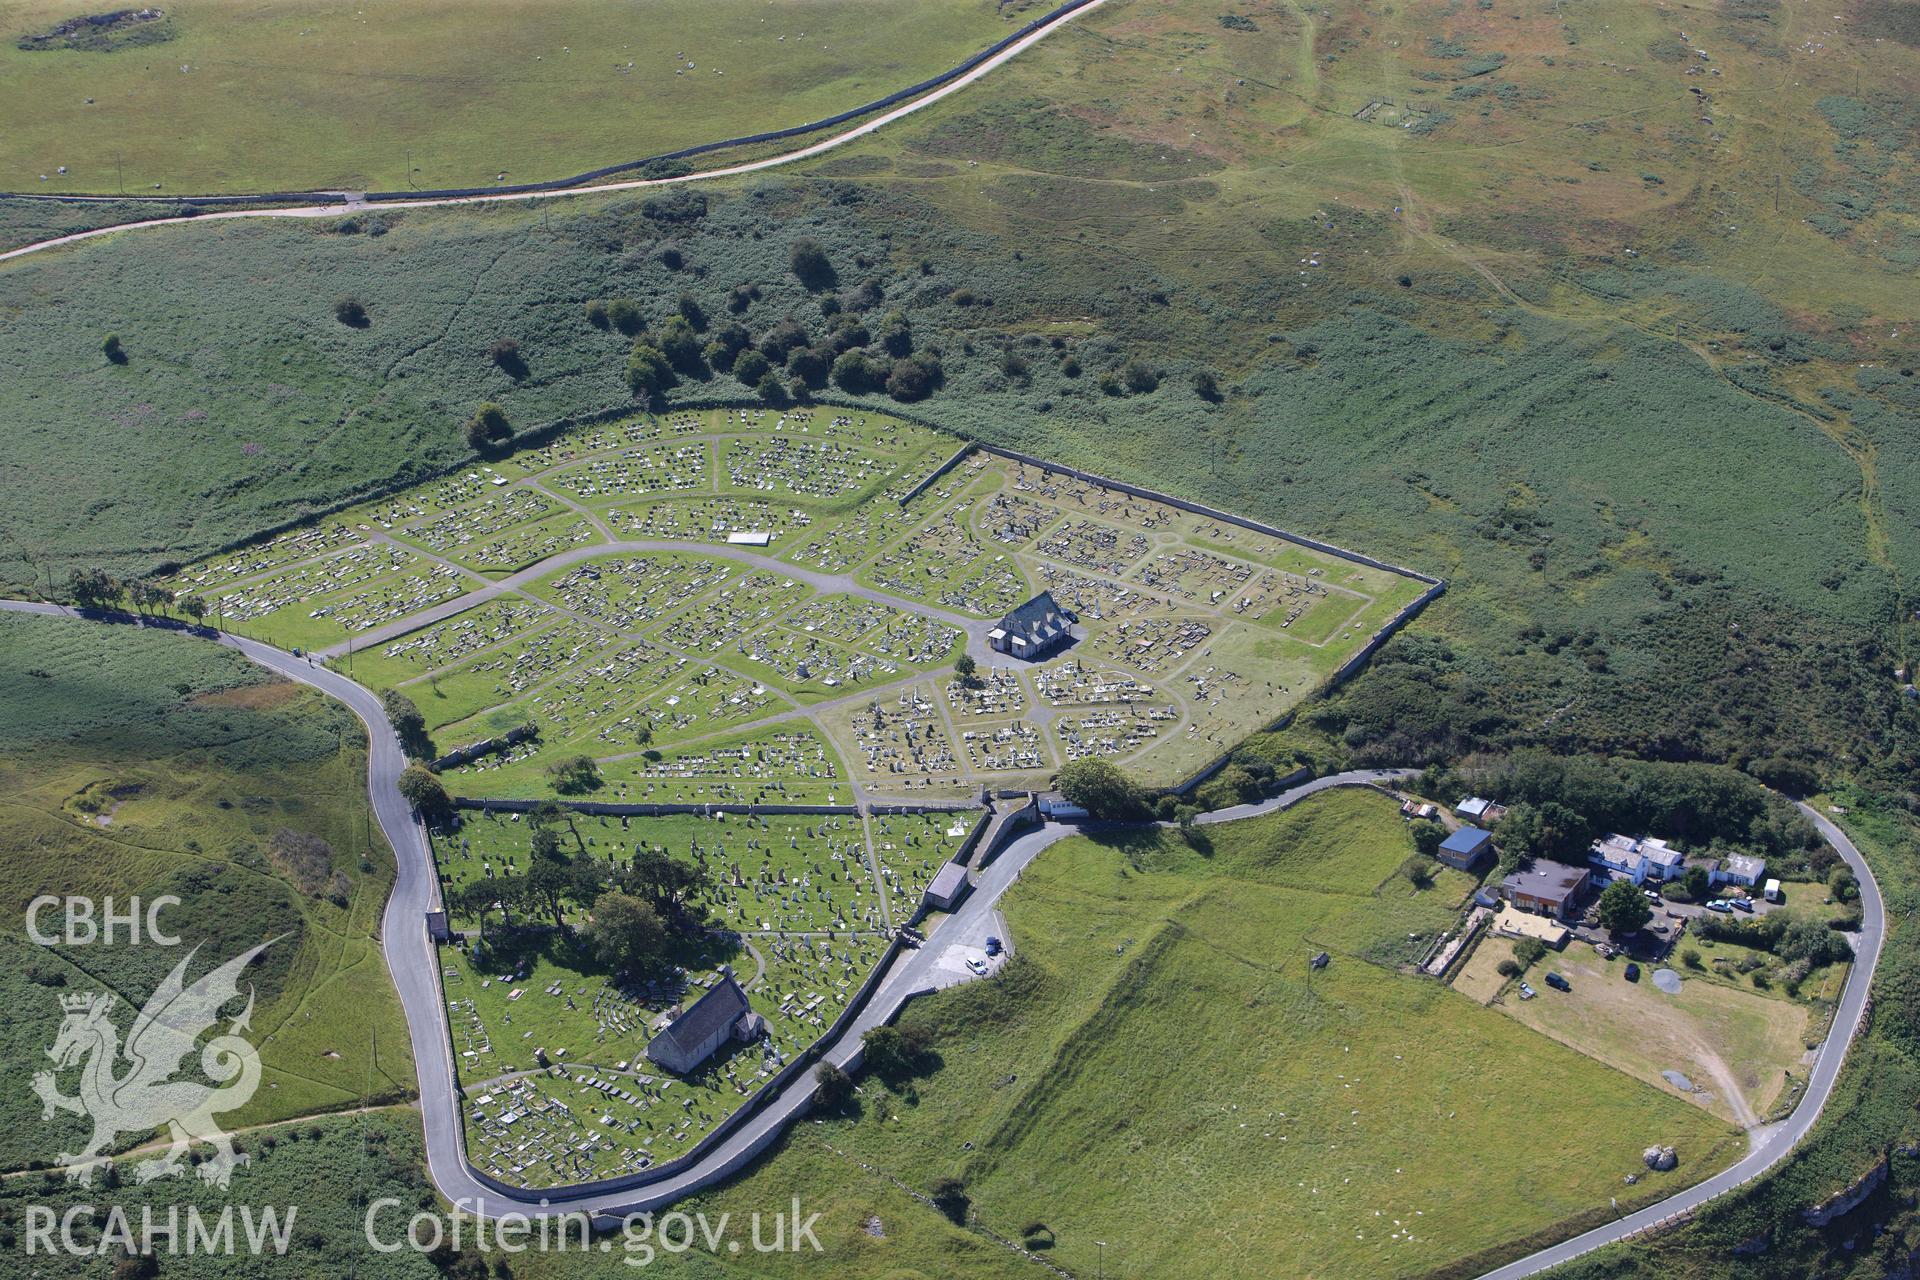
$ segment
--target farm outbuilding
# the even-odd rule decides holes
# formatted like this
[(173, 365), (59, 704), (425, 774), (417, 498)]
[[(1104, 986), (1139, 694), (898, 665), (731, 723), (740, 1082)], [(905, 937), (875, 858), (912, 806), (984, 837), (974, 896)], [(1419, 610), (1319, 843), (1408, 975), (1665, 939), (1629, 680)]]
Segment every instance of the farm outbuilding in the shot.
[(1475, 871), (1493, 858), (1492, 834), (1475, 826), (1466, 826), (1449, 834), (1439, 847), (1436, 855), (1441, 862), (1449, 866), (1470, 872)]
[(970, 887), (965, 866), (958, 862), (948, 862), (935, 874), (925, 894), (925, 905), (931, 910), (950, 911), (958, 904)]

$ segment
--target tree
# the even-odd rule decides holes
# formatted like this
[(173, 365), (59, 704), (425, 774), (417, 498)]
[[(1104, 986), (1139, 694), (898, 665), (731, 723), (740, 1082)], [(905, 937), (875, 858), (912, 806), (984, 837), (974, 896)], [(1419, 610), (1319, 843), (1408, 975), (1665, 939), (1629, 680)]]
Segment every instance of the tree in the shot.
[(339, 322), (350, 327), (361, 328), (367, 327), (370, 321), (367, 311), (363, 303), (351, 295), (344, 295), (335, 299), (333, 306), (333, 313)]
[(484, 451), (497, 447), (512, 437), (512, 426), (502, 407), (493, 402), (483, 402), (477, 407), (474, 415), (466, 427), (466, 437), (469, 445), (477, 450)]
[(695, 331), (703, 331), (707, 324), (707, 316), (701, 304), (691, 293), (682, 292), (677, 301), (677, 311)]
[(912, 1023), (908, 1027), (884, 1026), (870, 1030), (862, 1037), (864, 1065), (880, 1078), (891, 1081), (908, 1077), (923, 1064), (931, 1052), (931, 1037), (924, 1027)]
[(652, 398), (674, 384), (674, 377), (671, 363), (661, 350), (644, 342), (636, 342), (629, 357), (626, 372), (628, 384), (635, 398)]
[(682, 315), (674, 315), (663, 325), (656, 338), (656, 344), (675, 370), (690, 376), (697, 376), (704, 372), (701, 344), (693, 326)]
[(496, 366), (516, 380), (525, 377), (528, 371), (516, 340), (509, 337), (502, 337), (494, 340), (488, 348), (488, 358)]
[(641, 848), (629, 865), (615, 878), (622, 889), (647, 900), (662, 917), (675, 916), (683, 912), (687, 901), (704, 883), (701, 871), (691, 863), (673, 858), (654, 848)]
[(633, 733), (635, 744), (644, 749), (651, 745), (654, 737), (653, 727), (650, 720), (642, 719), (635, 728)]
[(770, 361), (758, 350), (748, 349), (739, 353), (733, 362), (731, 372), (743, 385), (754, 386), (771, 371)]
[(605, 300), (596, 299), (588, 301), (585, 305), (585, 314), (588, 321), (593, 327), (604, 330), (610, 327), (611, 323), (608, 304)]
[(1594, 836), (1593, 825), (1570, 806), (1554, 800), (1546, 800), (1538, 804), (1519, 802), (1512, 805), (1496, 827), (1496, 836), (1503, 850), (1523, 858), (1535, 857), (1576, 865), (1585, 865)]
[(428, 822), (437, 822), (450, 815), (453, 809), (451, 800), (437, 776), (419, 762), (408, 764), (398, 779), (397, 788), (404, 799)]
[(1219, 402), (1221, 396), (1216, 374), (1212, 370), (1203, 368), (1192, 373), (1191, 384), (1196, 396), (1209, 403)]
[(836, 1112), (843, 1110), (850, 1104), (854, 1095), (854, 1083), (852, 1078), (845, 1070), (830, 1062), (822, 1062), (817, 1066), (814, 1074), (816, 1083), (813, 1098), (814, 1105), (825, 1111)]
[(580, 754), (554, 761), (546, 767), (547, 776), (555, 791), (561, 794), (577, 794), (597, 789), (602, 784), (597, 764), (590, 755)]
[(766, 403), (776, 405), (784, 403), (788, 397), (788, 389), (778, 373), (770, 369), (755, 385), (756, 394)]
[(1538, 962), (1546, 953), (1546, 946), (1543, 940), (1535, 937), (1526, 937), (1517, 941), (1514, 946), (1514, 958), (1523, 970)]
[(650, 903), (621, 892), (602, 893), (593, 905), (592, 919), (584, 932), (584, 938), (597, 960), (615, 972), (639, 972), (653, 967), (665, 952), (668, 931)]
[(768, 330), (761, 338), (757, 345), (772, 365), (784, 365), (789, 353), (798, 348), (807, 346), (811, 340), (807, 328), (792, 316), (786, 316)]
[(816, 240), (802, 239), (793, 243), (790, 250), (790, 266), (795, 276), (811, 291), (831, 287), (835, 281), (835, 273), (824, 249)]
[(1422, 819), (1410, 824), (1409, 830), (1415, 849), (1422, 854), (1431, 857), (1436, 855), (1447, 834), (1445, 828), (1441, 823), (1428, 819)]
[(1130, 393), (1139, 394), (1151, 392), (1158, 388), (1159, 374), (1147, 364), (1137, 358), (1128, 361), (1120, 372), (1123, 383)]
[(830, 370), (830, 349), (807, 346), (797, 346), (790, 351), (786, 363), (786, 370), (791, 377), (798, 379), (811, 388), (823, 385)]
[(1062, 769), (1057, 779), (1058, 790), (1067, 801), (1082, 808), (1097, 819), (1118, 820), (1138, 815), (1144, 803), (1137, 785), (1125, 772), (1108, 760), (1090, 757), (1074, 761)]
[(898, 401), (909, 402), (924, 399), (935, 388), (938, 363), (926, 358), (909, 357), (895, 360), (888, 371), (886, 385), (887, 394)]
[(198, 595), (188, 595), (181, 598), (179, 604), (180, 609), (186, 616), (197, 624), (202, 622), (208, 613), (208, 606), (204, 598)]
[(835, 384), (850, 394), (862, 394), (872, 389), (878, 377), (878, 367), (861, 351), (849, 350), (839, 356), (834, 363), (832, 370), (832, 378)]
[(913, 350), (913, 340), (908, 319), (902, 312), (896, 310), (885, 313), (874, 330), (875, 341), (886, 354), (898, 358), (911, 354)]
[(126, 364), (127, 356), (124, 350), (120, 339), (117, 334), (109, 333), (102, 338), (101, 349), (103, 354), (112, 364)]
[(420, 759), (431, 754), (432, 746), (424, 716), (412, 699), (398, 689), (389, 689), (382, 696), (383, 709), (404, 751), (410, 758)]
[(627, 337), (634, 337), (644, 332), (646, 325), (644, 314), (636, 302), (627, 297), (611, 300), (606, 306), (607, 317), (614, 330)]
[(84, 609), (110, 608), (118, 604), (123, 593), (123, 586), (103, 569), (95, 567), (74, 571), (69, 580), (69, 593), (77, 607)]
[(1596, 911), (1600, 922), (1614, 934), (1626, 934), (1636, 932), (1652, 918), (1652, 907), (1639, 888), (1628, 879), (1618, 879), (1609, 884), (1601, 894), (1596, 905)]
[(955, 673), (962, 685), (970, 687), (975, 684), (977, 677), (977, 663), (972, 655), (963, 652), (956, 660), (954, 664)]

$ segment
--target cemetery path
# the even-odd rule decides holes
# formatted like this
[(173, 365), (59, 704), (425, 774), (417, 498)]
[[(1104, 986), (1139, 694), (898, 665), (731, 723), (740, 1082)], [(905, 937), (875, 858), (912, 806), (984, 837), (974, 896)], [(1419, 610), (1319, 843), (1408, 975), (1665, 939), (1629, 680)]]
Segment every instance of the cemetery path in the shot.
[(0, 253), (0, 262), (122, 232), (194, 222), (258, 218), (323, 219), (384, 208), (400, 209), (492, 204), (509, 201), (529, 201), (672, 186), (749, 174), (811, 158), (868, 135), (961, 90), (1064, 27), (1073, 19), (1103, 6), (1108, 0), (1090, 0), (1050, 19), (1025, 36), (948, 81), (872, 119), (811, 144), (752, 161), (679, 176), (608, 182), (548, 190), (366, 202), (363, 193), (310, 193), (347, 196), (346, 201), (284, 208), (225, 210), (143, 220), (54, 237)]
[(621, 541), (571, 548), (507, 576), (393, 622), (370, 629), (340, 643), (314, 652), (325, 660), (345, 655), (349, 647), (359, 652), (506, 594), (525, 594), (525, 588), (551, 574), (586, 561), (624, 554), (667, 553), (695, 554), (733, 561), (807, 585), (824, 594), (847, 595), (933, 619), (961, 629), (967, 637), (967, 650), (984, 663), (991, 652), (986, 645), (986, 632), (994, 625), (991, 620), (972, 619), (950, 611), (865, 586), (848, 574), (835, 574), (794, 565), (736, 546), (677, 540), (650, 539)]
[[(666, 1175), (534, 1192), (512, 1190), (483, 1179), (466, 1163), (449, 1028), (438, 982), (437, 955), (424, 923), (436, 887), (427, 838), (396, 789), (406, 759), (375, 694), (334, 671), (261, 642), (197, 630), (284, 677), (312, 686), (346, 704), (365, 724), (369, 739), (369, 800), (396, 856), (396, 882), (382, 919), (382, 947), (408, 1022), (418, 1077), (430, 1176), (442, 1194), (472, 1214), (575, 1212), (616, 1216), (658, 1209), (740, 1172), (811, 1107), (813, 1082), (803, 1074), (713, 1146)], [(1886, 929), (1883, 899), (1872, 871), (1844, 831), (1804, 802), (1798, 806), (1854, 873), (1861, 887), (1862, 923), (1855, 940), (1856, 958), (1799, 1105), (1785, 1121), (1750, 1131), (1750, 1153), (1724, 1171), (1619, 1219), (1486, 1273), (1480, 1280), (1522, 1280), (1596, 1249), (1685, 1220), (1699, 1207), (1759, 1176), (1788, 1156), (1821, 1117), (1863, 1020)], [(1016, 839), (972, 878), (973, 889), (918, 950), (902, 953), (863, 1010), (822, 1050), (821, 1059), (853, 1071), (860, 1063), (864, 1032), (890, 1022), (910, 999), (967, 978), (964, 968), (943, 963), (949, 951), (1006, 929), (995, 908), (1025, 868), (1048, 847), (1079, 832), (1073, 825), (1049, 823)], [(1208, 825), (1278, 811), (1330, 787), (1385, 785), (1410, 775), (1412, 770), (1358, 770), (1310, 781), (1267, 800), (1202, 815), (1197, 821)], [(0, 611), (53, 616), (83, 616), (109, 624), (189, 629), (170, 622), (121, 614), (79, 614), (51, 603), (0, 600)]]

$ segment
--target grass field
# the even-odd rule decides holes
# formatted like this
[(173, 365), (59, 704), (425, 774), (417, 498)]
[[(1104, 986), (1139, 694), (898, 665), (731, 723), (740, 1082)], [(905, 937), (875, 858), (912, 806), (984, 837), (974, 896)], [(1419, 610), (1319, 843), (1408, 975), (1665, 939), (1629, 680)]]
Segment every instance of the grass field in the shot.
[[(176, 634), (9, 615), (0, 618), (0, 686), (8, 690), (6, 726), (0, 747), (5, 849), (0, 894), (17, 920), (37, 894), (183, 899), (161, 924), (201, 951), (194, 973), (273, 938), (253, 976), (259, 994), (251, 1027), (263, 1059), (264, 1083), (252, 1102), (222, 1122), (239, 1126), (404, 1097), (413, 1087), (409, 1041), (378, 950), (377, 923), (393, 873), (390, 852), (369, 829), (363, 737), (348, 712), (297, 686), (272, 680), (232, 651)], [(36, 946), (15, 928), (0, 938), (10, 1014), (3, 1039), (8, 1062), (41, 1063), (61, 1019), (59, 994), (105, 989), (134, 1011), (185, 952), (155, 945)], [(5, 1162), (14, 1166), (72, 1148), (82, 1122), (65, 1116), (42, 1125), (37, 1100), (23, 1089), (3, 1103)]]
[[(1655, 1137), (1683, 1149), (1682, 1178), (1698, 1178), (1739, 1149), (1721, 1122), (1400, 968), (1437, 929), (1452, 926), (1465, 878), (1420, 891), (1397, 873), (1410, 848), (1393, 804), (1367, 792), (1316, 797), (1284, 815), (1207, 829), (1212, 847), (1195, 852), (1172, 835), (1112, 843), (1087, 838), (1056, 846), (1029, 869), (1003, 906), (1017, 942), (1015, 963), (995, 982), (941, 996), (908, 1016), (938, 1028), (941, 1068), (884, 1107), (870, 1084), (860, 1122), (827, 1128), (827, 1140), (914, 1186), (961, 1175), (981, 1222), (1011, 1236), (1036, 1219), (1056, 1237), (1051, 1257), (1078, 1273), (1095, 1267), (1100, 1239), (1110, 1274), (1412, 1275), (1605, 1207)], [(1322, 948), (1334, 957), (1323, 972), (1307, 966)]]
[[(1653, 987), (1648, 964), (1636, 984), (1624, 979), (1624, 960), (1604, 961), (1586, 943), (1572, 942), (1563, 954), (1548, 954), (1527, 976), (1540, 995), (1525, 1001), (1509, 986), (1495, 1006), (1523, 1024), (1660, 1089), (1684, 1096), (1722, 1119), (1744, 1125), (1757, 1124), (1781, 1096), (1790, 1073), (1805, 1080), (1807, 1040), (1814, 1022), (1808, 1002), (1714, 980), (1684, 969), (1681, 993), (1671, 997)], [(1503, 938), (1483, 943), (1453, 986), (1463, 994), (1490, 1001), (1505, 983), (1493, 970), (1512, 950)], [(1573, 991), (1562, 993), (1545, 987), (1540, 979), (1548, 971), (1568, 976)], [(1689, 1093), (1662, 1075), (1678, 1071), (1694, 1088)], [(1685, 945), (1705, 947), (1690, 938)]]
[(29, 0), (8, 7), (0, 59), (0, 111), (17, 124), (0, 150), (0, 187), (10, 190), (143, 194), (466, 187), (545, 180), (701, 143), (810, 121), (879, 97), (943, 70), (1009, 32), (1016, 12), (983, 0), (941, 0), (912, 10), (872, 0), (841, 3), (789, 0), (770, 6), (651, 0), (641, 11), (605, 0), (491, 4), (481, 11), (447, 0), (339, 8), (308, 0), (263, 11), (232, 0), (189, 0), (93, 49), (21, 49), (17, 44), (80, 12), (51, 0)]

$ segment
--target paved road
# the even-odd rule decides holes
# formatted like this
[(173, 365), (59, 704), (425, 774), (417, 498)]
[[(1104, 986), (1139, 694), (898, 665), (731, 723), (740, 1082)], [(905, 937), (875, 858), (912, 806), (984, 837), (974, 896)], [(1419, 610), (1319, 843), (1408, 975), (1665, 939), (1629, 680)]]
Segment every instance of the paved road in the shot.
[[(408, 1021), (419, 1080), (430, 1175), (439, 1191), (464, 1208), (480, 1213), (570, 1211), (615, 1215), (658, 1209), (738, 1172), (811, 1106), (811, 1080), (802, 1077), (693, 1167), (639, 1188), (509, 1195), (482, 1184), (464, 1160), (448, 1030), (438, 980), (438, 958), (424, 926), (424, 914), (435, 884), (427, 841), (394, 787), (405, 760), (375, 695), (344, 677), (261, 642), (225, 635), (219, 640), (273, 671), (314, 687), (346, 704), (366, 725), (369, 737), (369, 791), (375, 815), (396, 854), (398, 876), (383, 919), (382, 946)], [(1864, 921), (1856, 940), (1856, 959), (1802, 1101), (1786, 1121), (1756, 1133), (1751, 1153), (1718, 1175), (1611, 1223), (1487, 1273), (1481, 1280), (1520, 1280), (1683, 1215), (1753, 1179), (1783, 1159), (1813, 1127), (1827, 1102), (1861, 1022), (1884, 937), (1885, 917), (1879, 887), (1864, 859), (1842, 830), (1808, 805), (1799, 807), (1854, 872), (1860, 885)], [(850, 1071), (858, 1066), (864, 1032), (889, 1021), (910, 998), (954, 981), (948, 948), (969, 946), (989, 932), (1005, 934), (996, 904), (1025, 868), (1047, 847), (1078, 832), (1074, 826), (1050, 823), (1013, 841), (976, 879), (974, 890), (919, 950), (905, 953), (858, 1019), (822, 1055)], [(1388, 784), (1411, 770), (1359, 770), (1310, 781), (1266, 801), (1201, 816), (1209, 824), (1277, 811), (1332, 787)], [(0, 610), (62, 616), (71, 612), (52, 605), (0, 600)]]
[(1080, 8), (1060, 16), (959, 77), (874, 119), (812, 144), (763, 159), (678, 177), (611, 182), (552, 191), (394, 201), (315, 205), (276, 209), (234, 210), (144, 220), (63, 235), (0, 253), (1, 262), (102, 236), (159, 226), (248, 218), (336, 218), (370, 209), (399, 209), (556, 198), (664, 186), (747, 174), (811, 158), (864, 136), (955, 93), (1062, 28), (1071, 21), (1102, 6), (1108, 0), (1091, 0)]

